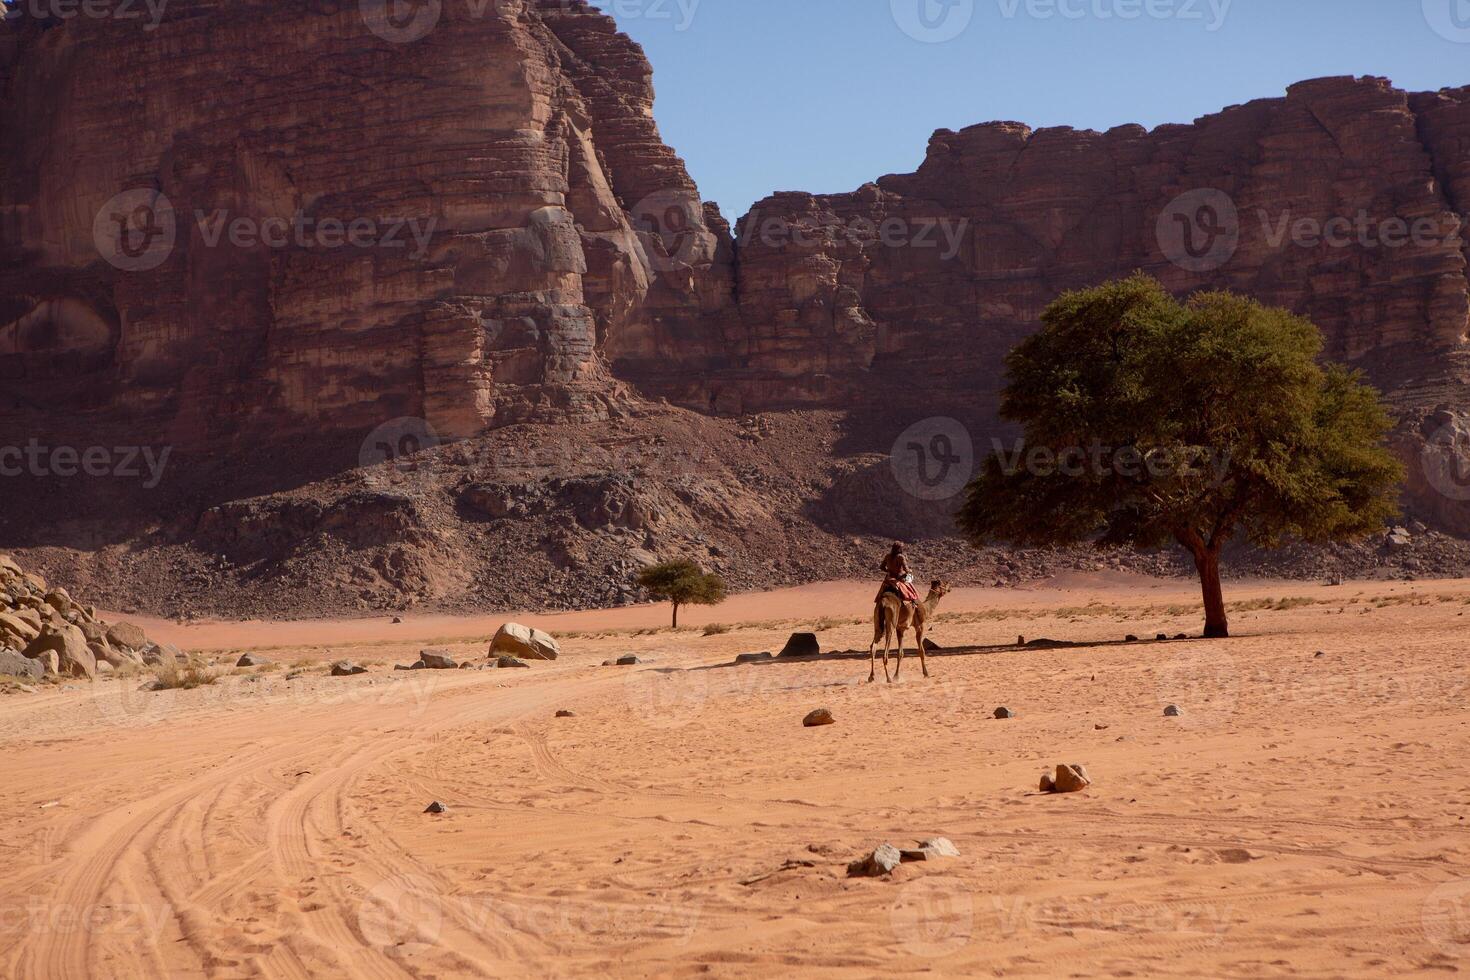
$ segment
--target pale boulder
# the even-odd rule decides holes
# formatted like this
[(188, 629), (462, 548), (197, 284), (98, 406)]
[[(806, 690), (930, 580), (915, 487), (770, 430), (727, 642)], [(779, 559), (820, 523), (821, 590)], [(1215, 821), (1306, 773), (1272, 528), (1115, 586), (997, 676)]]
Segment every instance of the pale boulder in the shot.
[(559, 656), (560, 648), (556, 640), (548, 633), (516, 623), (505, 623), (490, 642), (489, 657), (512, 656), (528, 659), (547, 660), (555, 660)]

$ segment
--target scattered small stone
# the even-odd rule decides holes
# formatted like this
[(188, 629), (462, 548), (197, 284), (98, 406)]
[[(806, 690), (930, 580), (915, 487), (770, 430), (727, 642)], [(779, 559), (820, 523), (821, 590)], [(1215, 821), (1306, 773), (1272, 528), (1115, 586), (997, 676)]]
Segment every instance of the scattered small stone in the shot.
[(922, 861), (937, 858), (951, 858), (960, 856), (959, 849), (947, 838), (940, 837), (918, 841), (918, 847), (909, 849), (901, 849), (900, 854), (901, 860), (905, 862)]
[(1125, 638), (1125, 642), (1138, 642), (1138, 636), (1134, 634), (1127, 634)]
[(735, 659), (735, 664), (742, 664), (769, 660), (773, 659), (773, 654), (767, 650), (766, 652), (750, 653), (743, 653), (738, 655)]
[(1047, 793), (1055, 792), (1056, 788), (1054, 775), (1050, 772), (1046, 772), (1041, 775), (1039, 783), (1040, 792)]
[(1014, 718), (1016, 715), (1014, 711), (1005, 706), (1000, 706), (995, 709), (994, 714), (994, 718), (999, 719), (1007, 719)]
[(1313, 658), (1320, 658), (1326, 655), (1323, 651), (1316, 651)]
[(496, 665), (499, 668), (530, 668), (527, 662), (514, 657), (507, 656), (503, 656), (498, 658)]
[(1165, 641), (1169, 639), (1167, 633), (1160, 633), (1156, 634), (1156, 640), (1161, 641)]
[(568, 709), (559, 709), (556, 713), (556, 717), (575, 717), (575, 712)]
[(331, 676), (335, 677), (356, 675), (366, 673), (367, 669), (347, 659), (333, 663), (330, 670)]
[(616, 665), (616, 660), (612, 659), (607, 659), (602, 662), (601, 666), (607, 667)]
[(478, 666), (469, 661), (459, 663), (459, 669), (463, 670), (476, 669)]
[(1024, 635), (1018, 635), (1016, 643), (1017, 646), (1026, 646), (1026, 641)]
[(923, 642), (926, 652), (932, 652), (942, 650), (942, 647), (927, 637), (925, 637)]
[(423, 812), (437, 814), (441, 814), (447, 812), (447, 806), (439, 801), (435, 800), (428, 805)]
[(1167, 717), (1178, 717), (1182, 715), (1182, 709), (1178, 706), (1174, 704), (1169, 704), (1164, 709), (1163, 714)]
[(236, 667), (255, 667), (267, 665), (271, 662), (268, 659), (252, 653), (245, 653), (240, 657), (236, 663)]
[(778, 656), (784, 657), (813, 656), (820, 656), (820, 646), (815, 633), (792, 633)]
[(1177, 640), (1184, 640), (1191, 638), (1185, 633), (1180, 633), (1173, 637)]
[(849, 876), (877, 877), (887, 875), (902, 863), (902, 856), (899, 850), (891, 844), (883, 843), (868, 856), (850, 863), (847, 870)]
[(1102, 731), (1107, 730), (1109, 726), (1105, 724), (1097, 723), (1094, 726), (1094, 730), (1098, 731)]
[(617, 658), (615, 665), (624, 666), (638, 665), (643, 662), (635, 655), (630, 654)]
[(835, 719), (830, 710), (826, 708), (818, 708), (808, 713), (803, 720), (804, 727), (815, 727), (835, 724)]

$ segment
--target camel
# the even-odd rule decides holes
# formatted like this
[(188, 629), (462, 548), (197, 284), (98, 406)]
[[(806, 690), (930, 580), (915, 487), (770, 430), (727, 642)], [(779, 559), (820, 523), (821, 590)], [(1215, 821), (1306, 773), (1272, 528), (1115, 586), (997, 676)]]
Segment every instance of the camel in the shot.
[[(924, 678), (928, 676), (924, 645), (924, 634), (927, 624), (932, 618), (939, 601), (951, 588), (941, 580), (935, 579), (932, 583), (927, 597), (920, 603), (902, 603), (894, 593), (886, 591), (875, 607), (874, 621), (875, 633), (870, 649), (870, 684), (876, 680), (876, 650), (879, 640), (883, 641), (883, 663), (886, 680), (890, 683), (900, 674), (904, 655), (903, 646), (904, 633), (913, 626)], [(897, 665), (891, 678), (888, 673), (888, 653), (897, 630)]]

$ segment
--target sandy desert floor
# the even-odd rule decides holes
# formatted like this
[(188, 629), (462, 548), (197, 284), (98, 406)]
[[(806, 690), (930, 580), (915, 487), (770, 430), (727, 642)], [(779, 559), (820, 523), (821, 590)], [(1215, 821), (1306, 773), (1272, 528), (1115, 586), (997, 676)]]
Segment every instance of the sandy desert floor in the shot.
[[(1188, 583), (1080, 576), (1028, 591), (965, 590), (946, 597), (926, 680), (910, 657), (899, 683), (868, 685), (866, 656), (731, 666), (735, 653), (777, 649), (790, 631), (818, 626), (824, 650), (865, 649), (871, 583), (837, 583), (735, 600), (686, 616), (695, 629), (660, 630), (666, 607), (519, 619), (557, 631), (564, 656), (525, 670), (392, 672), (428, 644), (483, 660), (486, 638), (505, 617), (273, 624), (145, 624), (151, 634), (229, 661), (251, 648), (275, 661), (196, 689), (142, 693), (138, 677), (0, 697), (0, 976), (29, 978), (626, 975), (1356, 976), (1470, 971), (1470, 617), (1470, 581), (1232, 584), (1232, 640), (1151, 640), (1200, 627), (1197, 594)], [(900, 845), (939, 834), (952, 839), (961, 856), (903, 865), (888, 879), (846, 878), (845, 865), (885, 841)], [(1082, 761), (1096, 782), (1080, 794), (1039, 795), (1042, 770)], [(346, 655), (374, 668), (361, 677), (328, 678), (325, 662)], [(1017, 635), (1080, 642), (1062, 649), (1017, 648)], [(826, 705), (837, 724), (803, 729), (804, 714)], [(603, 668), (602, 660), (633, 651), (644, 664)], [(704, 636), (710, 621), (738, 625)]]

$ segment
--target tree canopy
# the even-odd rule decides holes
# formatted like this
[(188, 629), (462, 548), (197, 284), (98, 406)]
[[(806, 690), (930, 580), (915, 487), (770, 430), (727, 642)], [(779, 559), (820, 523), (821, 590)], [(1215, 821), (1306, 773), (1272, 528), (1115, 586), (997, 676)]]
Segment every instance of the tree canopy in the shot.
[(686, 604), (715, 605), (723, 601), (727, 591), (726, 583), (716, 574), (704, 572), (696, 563), (686, 560), (675, 560), (647, 566), (638, 573), (636, 582), (654, 598), (671, 601), (673, 605), (672, 625), (676, 628), (679, 607)]
[(1384, 444), (1391, 422), (1375, 391), (1354, 371), (1319, 364), (1321, 334), (1309, 320), (1228, 292), (1205, 292), (1180, 303), (1149, 276), (1141, 275), (1062, 295), (1042, 314), (1042, 329), (1010, 351), (1000, 414), (1023, 428), (1023, 442), (1008, 448), (999, 443), (969, 487), (957, 519), (961, 530), (976, 545), (995, 541), (1040, 546), (1086, 541), (1150, 549), (1177, 542), (1194, 558), (1204, 592), (1207, 637), (1228, 635), (1218, 570), (1221, 547), (1234, 537), (1271, 548), (1290, 538), (1316, 542), (1358, 536), (1383, 527), (1396, 511), (1394, 499), (1403, 470)]

